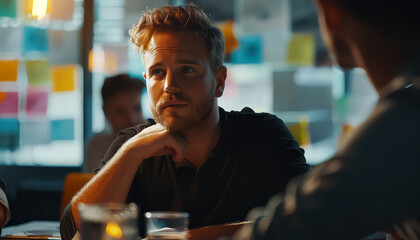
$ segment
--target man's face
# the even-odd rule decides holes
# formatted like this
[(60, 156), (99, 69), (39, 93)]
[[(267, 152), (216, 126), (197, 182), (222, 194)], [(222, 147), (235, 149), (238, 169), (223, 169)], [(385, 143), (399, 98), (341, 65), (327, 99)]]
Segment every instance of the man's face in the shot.
[(217, 80), (218, 70), (214, 73), (211, 68), (210, 61), (210, 56), (204, 40), (201, 36), (188, 32), (155, 32), (150, 41), (148, 48), (143, 54), (143, 60), (146, 71), (143, 75), (146, 80), (150, 101), (151, 110), (156, 121), (160, 123), (171, 132), (176, 132), (183, 133), (187, 130), (199, 125), (211, 115), (214, 111), (218, 111), (216, 97), (220, 97), (223, 94), (219, 90), (224, 87), (224, 80)]
[(130, 127), (137, 125), (143, 122), (143, 118), (141, 106), (141, 93), (136, 91), (124, 91), (126, 92), (121, 92), (116, 95), (107, 102), (103, 109), (106, 117), (111, 124), (115, 133), (124, 129)]

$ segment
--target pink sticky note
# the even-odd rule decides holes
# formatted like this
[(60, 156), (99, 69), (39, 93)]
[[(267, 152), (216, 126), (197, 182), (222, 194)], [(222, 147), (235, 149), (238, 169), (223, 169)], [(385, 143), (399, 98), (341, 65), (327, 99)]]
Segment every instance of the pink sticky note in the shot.
[(28, 90), (27, 95), (26, 109), (26, 113), (29, 115), (46, 115), (47, 109), (48, 97), (48, 93), (47, 91), (33, 90)]
[(18, 112), (19, 101), (18, 96), (18, 92), (0, 92), (0, 115), (15, 116), (17, 116)]

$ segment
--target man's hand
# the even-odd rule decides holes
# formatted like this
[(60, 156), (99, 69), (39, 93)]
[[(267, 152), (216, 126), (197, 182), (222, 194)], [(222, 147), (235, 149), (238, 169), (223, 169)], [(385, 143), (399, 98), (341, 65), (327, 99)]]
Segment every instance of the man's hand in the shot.
[(78, 204), (83, 203), (87, 204), (94, 203), (112, 202), (123, 203), (125, 202), (131, 185), (135, 175), (144, 159), (166, 155), (172, 155), (174, 161), (183, 161), (185, 154), (185, 141), (182, 136), (170, 133), (161, 124), (156, 124), (143, 130), (125, 142), (107, 163), (81, 190), (71, 201), (71, 207), (73, 218), (79, 227), (79, 213), (77, 208)]
[(162, 126), (162, 125), (158, 123), (145, 129), (130, 139), (121, 147), (119, 151), (126, 152), (129, 158), (134, 157), (139, 158), (139, 155), (142, 160), (152, 157), (167, 155), (172, 155), (174, 161), (183, 161), (185, 154), (185, 140), (181, 135), (169, 133), (169, 131)]

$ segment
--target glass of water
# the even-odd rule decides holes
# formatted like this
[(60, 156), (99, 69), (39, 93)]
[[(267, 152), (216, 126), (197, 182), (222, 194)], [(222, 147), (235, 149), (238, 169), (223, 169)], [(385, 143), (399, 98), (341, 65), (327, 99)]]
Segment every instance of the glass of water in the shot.
[(172, 240), (187, 239), (188, 232), (189, 218), (189, 214), (185, 212), (146, 212), (145, 215), (147, 227), (147, 238), (150, 240), (154, 239), (157, 240)]
[(77, 205), (80, 212), (81, 223), (80, 230), (81, 240), (114, 240), (118, 239), (131, 240), (137, 240), (139, 237), (137, 223), (138, 210), (136, 205), (134, 203), (126, 204), (111, 203), (95, 204), (81, 204)]

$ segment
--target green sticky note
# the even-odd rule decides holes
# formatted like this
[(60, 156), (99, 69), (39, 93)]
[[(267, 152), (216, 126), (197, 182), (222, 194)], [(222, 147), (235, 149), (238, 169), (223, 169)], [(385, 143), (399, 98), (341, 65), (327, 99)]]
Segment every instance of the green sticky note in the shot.
[(37, 60), (35, 61), (26, 61), (26, 66), (28, 81), (30, 86), (34, 86), (45, 85), (45, 84), (50, 82), (50, 73), (48, 63), (48, 61), (44, 60)]
[(5, 17), (16, 18), (16, 12), (17, 12), (16, 8), (17, 4), (17, 0), (0, 0), (0, 17)]

